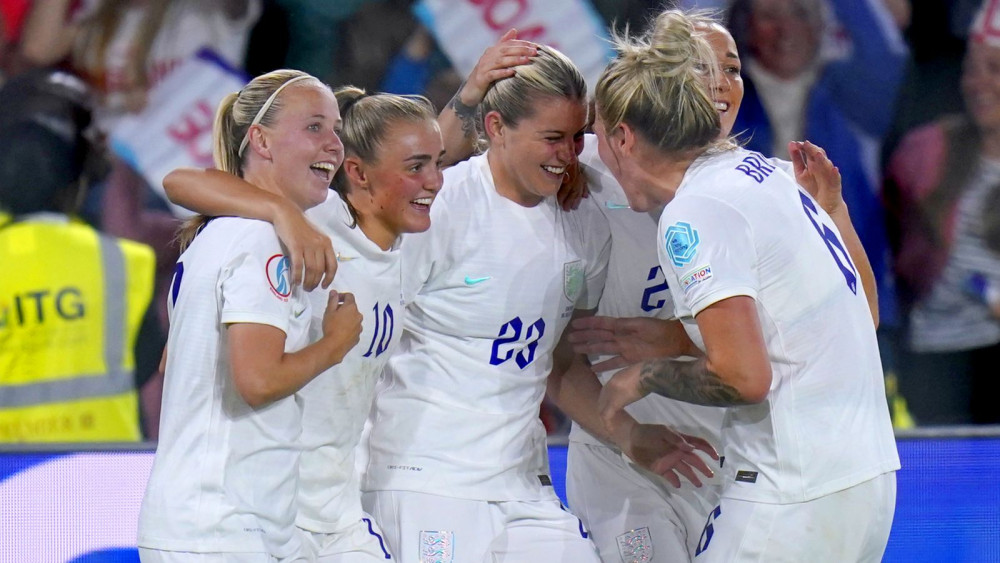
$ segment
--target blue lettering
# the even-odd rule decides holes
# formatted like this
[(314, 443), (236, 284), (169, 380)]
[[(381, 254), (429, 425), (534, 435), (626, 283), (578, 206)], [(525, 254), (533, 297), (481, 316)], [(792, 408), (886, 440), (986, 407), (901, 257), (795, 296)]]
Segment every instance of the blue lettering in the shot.
[(756, 171), (745, 165), (737, 165), (735, 169), (744, 173), (759, 183), (763, 182), (764, 178), (760, 173)]
[(758, 183), (762, 183), (775, 169), (773, 165), (769, 164), (765, 158), (758, 154), (754, 153), (746, 157), (741, 161), (745, 164), (736, 165), (735, 169), (745, 174), (753, 179)]
[(697, 546), (695, 555), (698, 556), (707, 549), (714, 534), (714, 522), (721, 514), (721, 505), (719, 505), (710, 512), (705, 526), (702, 533)]
[[(653, 296), (664, 291), (669, 289), (667, 282), (665, 280), (648, 287), (643, 292), (641, 306), (642, 310), (648, 312), (662, 308), (665, 304), (665, 299), (658, 299), (655, 304), (652, 301)], [(658, 278), (664, 278), (661, 268), (658, 264), (650, 269), (647, 277), (647, 281), (653, 281)]]
[(804, 212), (823, 240), (844, 277), (848, 287), (853, 293), (857, 295), (857, 272), (851, 261), (848, 253), (834, 231), (824, 224), (819, 223), (816, 218), (818, 211), (814, 203), (805, 193), (800, 191), (800, 197)]
[[(518, 316), (502, 325), (497, 338), (493, 343), (490, 365), (500, 365), (514, 357), (516, 363), (520, 369), (524, 369), (533, 362), (539, 342), (544, 335), (545, 327), (544, 320), (540, 318), (530, 325), (524, 333), (525, 342), (523, 346), (518, 347), (522, 335), (523, 323)], [(509, 344), (515, 345), (506, 350), (502, 356), (500, 348)]]
[[(536, 322), (530, 325), (525, 336), (526, 339), (532, 339), (533, 333), (537, 333), (535, 339), (530, 341), (522, 351), (518, 352), (516, 359), (516, 363), (522, 370), (533, 361), (539, 340), (544, 336), (545, 325), (543, 319), (539, 318)], [(527, 356), (523, 353), (527, 351)]]
[(174, 276), (171, 282), (171, 288), (170, 292), (171, 300), (171, 305), (176, 305), (181, 282), (184, 272), (184, 266), (182, 262), (178, 262), (176, 263)]
[(388, 349), (394, 330), (394, 314), (391, 306), (387, 304), (379, 314), (380, 304), (376, 303), (373, 308), (373, 316), (375, 320), (375, 328), (370, 345), (363, 357), (371, 357), (373, 350), (376, 357), (382, 354)]
[[(498, 338), (494, 340), (491, 357), (490, 361), (491, 365), (499, 365), (509, 360), (514, 353), (512, 349), (507, 350), (505, 355), (501, 358), (499, 354), (500, 346), (515, 342), (520, 339), (522, 328), (522, 322), (518, 316), (502, 325), (498, 334)], [(509, 327), (512, 331), (512, 335), (506, 336)]]

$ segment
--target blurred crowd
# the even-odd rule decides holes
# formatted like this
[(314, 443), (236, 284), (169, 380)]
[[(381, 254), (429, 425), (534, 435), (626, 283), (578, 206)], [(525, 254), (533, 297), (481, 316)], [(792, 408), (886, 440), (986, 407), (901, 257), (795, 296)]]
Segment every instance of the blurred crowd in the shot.
[[(746, 92), (735, 130), (752, 150), (786, 159), (788, 140), (808, 139), (825, 148), (843, 176), (845, 200), (878, 279), (882, 353), (896, 426), (1000, 423), (1000, 407), (993, 399), (1000, 390), (1000, 14), (986, 13), (983, 21), (973, 22), (982, 0), (683, 0), (681, 6), (719, 9), (740, 48)], [(0, 0), (0, 83), (5, 91), (0, 136), (9, 143), (34, 143), (51, 167), (73, 171), (48, 182), (72, 182), (78, 190), (26, 208), (11, 195), (31, 189), (25, 162), (46, 162), (28, 149), (19, 156), (5, 143), (0, 156), (0, 226), (45, 212), (69, 215), (107, 235), (144, 243), (155, 251), (155, 284), (147, 313), (136, 315), (134, 358), (127, 350), (122, 365), (134, 372), (143, 436), (155, 439), (162, 379), (159, 364), (166, 333), (166, 294), (178, 252), (174, 236), (181, 221), (125, 152), (105, 149), (103, 166), (70, 167), (59, 160), (81, 138), (98, 147), (122, 121), (144, 113), (151, 91), (186, 60), (207, 47), (227, 66), (253, 76), (278, 68), (299, 68), (334, 85), (352, 84), (370, 91), (425, 94), (440, 110), (460, 86), (463, 75), (451, 66), (434, 31), (423, 24), (411, 0)], [(23, 85), (52, 79), (52, 69), (80, 79), (91, 92), (88, 123), (67, 122), (78, 134), (61, 138), (46, 138), (47, 122), (27, 98), (50, 95)], [(665, 4), (652, 0), (592, 0), (593, 7), (609, 27), (640, 27)], [(11, 355), (14, 304), (0, 282), (0, 371), (15, 370)], [(568, 431), (568, 420), (548, 408), (541, 413), (551, 433)], [(0, 442), (21, 441), (32, 432), (8, 428), (0, 415)], [(42, 133), (13, 136), (15, 118), (32, 121)], [(0, 396), (21, 379), (0, 372)], [(41, 318), (42, 297), (34, 297)], [(0, 402), (0, 409), (21, 407)]]

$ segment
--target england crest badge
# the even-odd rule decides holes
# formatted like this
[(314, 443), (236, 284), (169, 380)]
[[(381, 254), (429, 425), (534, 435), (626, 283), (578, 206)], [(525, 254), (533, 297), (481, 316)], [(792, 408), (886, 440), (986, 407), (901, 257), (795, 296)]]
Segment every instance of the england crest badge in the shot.
[(616, 537), (619, 550), (623, 563), (647, 563), (653, 560), (653, 547), (651, 538), (648, 527), (634, 529)]
[(572, 302), (575, 303), (582, 293), (584, 282), (584, 272), (582, 260), (575, 260), (575, 261), (564, 263), (564, 270), (563, 287), (565, 296)]
[(419, 547), (420, 551), (420, 561), (423, 563), (452, 563), (454, 555), (454, 532), (450, 531), (422, 531), (420, 533)]

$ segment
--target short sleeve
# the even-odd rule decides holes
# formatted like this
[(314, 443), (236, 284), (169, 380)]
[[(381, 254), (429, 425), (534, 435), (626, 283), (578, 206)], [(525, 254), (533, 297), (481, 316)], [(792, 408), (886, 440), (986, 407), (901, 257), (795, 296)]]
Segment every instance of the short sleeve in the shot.
[(250, 323), (271, 325), (287, 333), (291, 316), (295, 314), (290, 297), (292, 293), (290, 261), (284, 254), (270, 225), (260, 224), (248, 229), (244, 236), (228, 251), (220, 277), (221, 301), (221, 320), (223, 324)]
[(679, 317), (694, 316), (716, 302), (739, 295), (745, 295), (756, 299), (759, 286), (757, 274), (757, 253), (754, 246), (752, 230), (744, 215), (727, 203), (710, 197), (688, 196), (676, 200), (667, 206), (660, 218), (658, 233), (658, 253), (660, 264), (675, 301), (676, 312)]

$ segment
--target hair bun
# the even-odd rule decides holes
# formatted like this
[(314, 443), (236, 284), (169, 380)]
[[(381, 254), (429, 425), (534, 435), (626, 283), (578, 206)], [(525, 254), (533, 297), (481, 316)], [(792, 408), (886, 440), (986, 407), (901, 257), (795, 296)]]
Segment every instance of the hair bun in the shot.
[(339, 107), (342, 116), (347, 114), (356, 103), (372, 94), (367, 93), (364, 89), (353, 86), (345, 86), (336, 90), (335, 94)]

